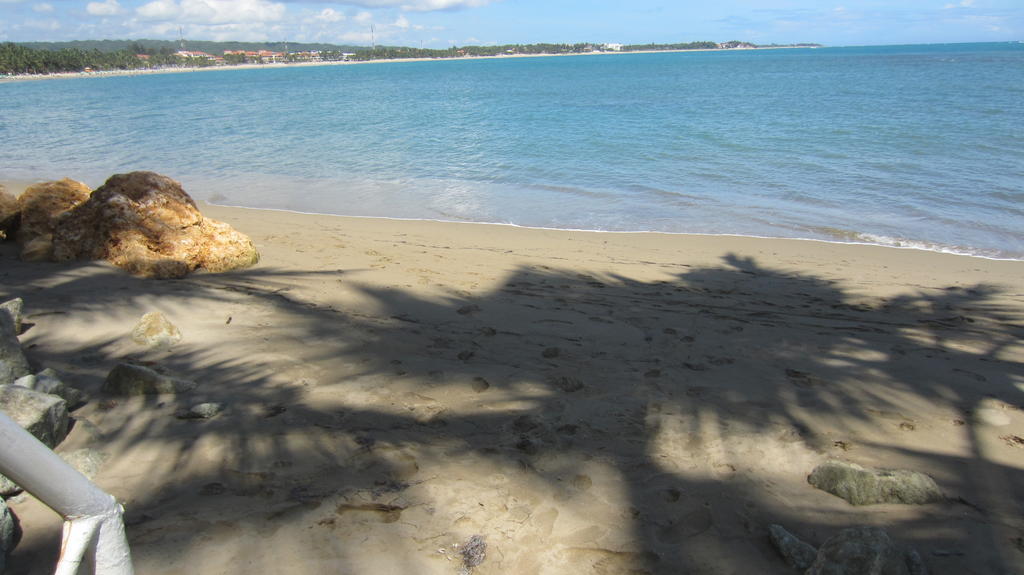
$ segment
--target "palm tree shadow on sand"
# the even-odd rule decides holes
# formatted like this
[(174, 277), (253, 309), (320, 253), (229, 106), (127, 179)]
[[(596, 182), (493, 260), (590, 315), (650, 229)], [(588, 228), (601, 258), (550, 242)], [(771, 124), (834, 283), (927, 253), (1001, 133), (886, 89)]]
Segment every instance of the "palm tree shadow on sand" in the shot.
[[(129, 531), (137, 559), (152, 566), (186, 555), (205, 565), (296, 572), (452, 572), (460, 561), (457, 544), (473, 533), (486, 537), (489, 555), (475, 572), (671, 573), (790, 572), (767, 542), (766, 525), (779, 522), (816, 544), (851, 524), (876, 524), (921, 552), (934, 572), (1013, 572), (1023, 557), (1024, 470), (1009, 464), (997, 430), (977, 423), (972, 415), (983, 406), (1024, 407), (1024, 371), (1015, 350), (1024, 335), (1020, 306), (1007, 306), (998, 287), (979, 285), (872, 299), (854, 296), (824, 278), (761, 267), (753, 260), (729, 255), (720, 266), (687, 271), (668, 281), (645, 282), (608, 274), (523, 267), (487, 294), (424, 299), (409, 290), (362, 286), (356, 272), (285, 272), (265, 269), (195, 277), (173, 282), (144, 282), (108, 270), (52, 268), (20, 275), (4, 292), (46, 285), (44, 313), (133, 315), (145, 301), (196, 309), (222, 309), (233, 322), (221, 342), (245, 352), (231, 361), (186, 344), (161, 357), (162, 366), (201, 382), (199, 396), (119, 401), (97, 395), (78, 415), (82, 422), (100, 421), (98, 434), (119, 454), (113, 470), (146, 466), (151, 485), (130, 476)], [(934, 475), (950, 501), (909, 510), (892, 506), (856, 508), (805, 484), (812, 466), (831, 457), (872, 465), (901, 465)], [(111, 362), (127, 355), (113, 338), (71, 346), (39, 335), (29, 355), (36, 364), (61, 366), (94, 394)], [(306, 299), (294, 286), (333, 283), (360, 290), (375, 305), (359, 310), (343, 309), (327, 296)], [(198, 399), (223, 401), (229, 410), (210, 421), (181, 421), (171, 414)], [(38, 541), (18, 550), (11, 572), (36, 573), (25, 561), (46, 559), (53, 551)], [(301, 354), (284, 357), (273, 348), (278, 341), (303, 342)], [(131, 460), (155, 442), (160, 460)], [(61, 296), (85, 288), (93, 295), (86, 302)]]

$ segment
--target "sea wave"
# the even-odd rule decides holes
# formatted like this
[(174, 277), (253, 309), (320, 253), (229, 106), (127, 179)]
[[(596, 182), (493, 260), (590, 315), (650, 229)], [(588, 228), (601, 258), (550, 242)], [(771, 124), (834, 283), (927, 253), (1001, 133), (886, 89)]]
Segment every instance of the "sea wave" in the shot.
[(994, 249), (988, 249), (923, 240), (904, 237), (891, 236), (830, 227), (814, 227), (810, 230), (816, 234), (820, 234), (825, 239), (840, 243), (861, 244), (906, 249), (911, 249), (997, 260), (1024, 261), (1024, 251), (1014, 251)]

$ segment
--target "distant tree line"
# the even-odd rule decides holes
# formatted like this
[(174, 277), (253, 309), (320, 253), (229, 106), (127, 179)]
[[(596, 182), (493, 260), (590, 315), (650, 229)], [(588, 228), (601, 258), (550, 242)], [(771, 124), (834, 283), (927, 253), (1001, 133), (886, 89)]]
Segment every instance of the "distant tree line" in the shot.
[(689, 50), (716, 49), (720, 47), (717, 43), (709, 41), (699, 41), (697, 42), (666, 44), (648, 44), (626, 45), (622, 46), (621, 51), (658, 51), (681, 50)]
[[(267, 50), (284, 53), (283, 60), (289, 62), (302, 60), (315, 52), (321, 61), (353, 60), (357, 61), (426, 58), (484, 57), (506, 55), (573, 54), (601, 51), (619, 51), (623, 52), (712, 49), (721, 48), (754, 48), (758, 46), (745, 42), (733, 41), (722, 44), (708, 41), (670, 44), (609, 45), (584, 43), (564, 44), (549, 43), (451, 47), (444, 49), (430, 49), (393, 46), (358, 47), (323, 44), (188, 41), (187, 46), (190, 51), (220, 54), (226, 51), (252, 51)], [(111, 70), (124, 70), (181, 66), (199, 67), (217, 65), (212, 59), (200, 57), (183, 57), (177, 54), (181, 44), (164, 40), (99, 40), (49, 43), (0, 43), (0, 75), (31, 74)], [(221, 64), (237, 64), (251, 62), (242, 54), (226, 54)], [(817, 44), (800, 44), (794, 46), (811, 47)]]
[[(177, 40), (137, 39), (139, 40), (86, 40), (55, 42), (23, 42), (19, 44), (33, 49), (56, 50), (67, 48), (76, 48), (86, 50), (98, 50), (102, 52), (114, 52), (126, 50), (136, 53), (151, 54), (162, 52), (170, 54), (182, 49), (182, 42)], [(323, 51), (352, 52), (369, 49), (366, 47), (320, 43), (270, 42), (257, 42), (188, 40), (184, 42), (186, 50), (206, 52), (212, 54), (221, 54), (226, 51), (253, 51), (266, 50), (278, 52), (301, 51)]]
[(103, 70), (126, 70), (140, 67), (143, 63), (130, 51), (111, 52), (102, 52), (98, 50), (85, 50), (74, 48), (63, 48), (55, 51), (39, 50), (8, 42), (0, 45), (0, 74), (44, 74), (73, 71), (82, 71), (86, 69)]
[[(613, 49), (604, 44), (583, 43), (563, 44), (546, 43), (526, 44), (513, 44), (486, 46), (455, 46), (445, 49), (431, 49), (379, 46), (369, 49), (364, 48), (356, 52), (350, 59), (362, 61), (386, 59), (419, 58), (483, 57), (505, 55), (575, 54), (591, 53), (598, 51), (657, 51), (680, 50), (715, 49), (720, 47), (717, 43), (709, 41), (702, 41), (688, 43), (625, 45)], [(749, 43), (734, 42), (732, 47), (745, 46), (756, 47)]]

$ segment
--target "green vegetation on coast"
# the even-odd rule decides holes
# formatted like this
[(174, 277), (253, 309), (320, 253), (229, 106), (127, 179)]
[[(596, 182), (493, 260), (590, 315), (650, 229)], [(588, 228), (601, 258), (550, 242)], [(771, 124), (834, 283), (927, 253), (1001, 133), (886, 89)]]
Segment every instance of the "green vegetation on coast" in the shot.
[[(359, 46), (273, 42), (234, 42), (188, 41), (186, 51), (184, 43), (166, 40), (87, 40), (89, 41), (10, 43), (0, 43), (0, 75), (34, 75), (79, 72), (274, 63), (384, 60), (426, 58), (430, 59), (529, 55), (586, 54), (584, 53), (729, 49), (747, 49), (763, 47), (746, 42), (734, 41), (719, 43), (708, 41), (668, 44), (641, 44), (635, 45), (583, 43), (567, 44), (542, 43), (452, 47), (445, 49), (430, 49), (393, 46)], [(796, 44), (784, 47), (818, 47), (814, 44)]]

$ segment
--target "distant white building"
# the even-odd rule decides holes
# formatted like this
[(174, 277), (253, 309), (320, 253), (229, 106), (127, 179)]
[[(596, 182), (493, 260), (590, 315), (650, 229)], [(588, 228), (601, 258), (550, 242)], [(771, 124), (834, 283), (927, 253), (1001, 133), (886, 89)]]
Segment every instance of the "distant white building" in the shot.
[(198, 51), (194, 51), (180, 50), (175, 53), (176, 56), (183, 58), (197, 58), (211, 60), (216, 60), (215, 56), (204, 52)]
[(618, 43), (608, 43), (603, 45), (604, 50), (611, 51), (621, 51), (624, 44)]

